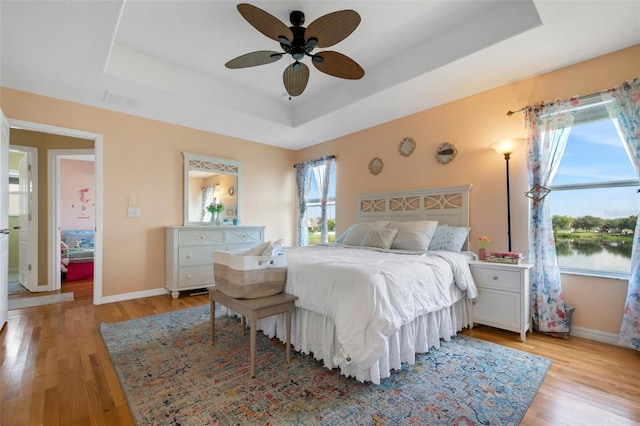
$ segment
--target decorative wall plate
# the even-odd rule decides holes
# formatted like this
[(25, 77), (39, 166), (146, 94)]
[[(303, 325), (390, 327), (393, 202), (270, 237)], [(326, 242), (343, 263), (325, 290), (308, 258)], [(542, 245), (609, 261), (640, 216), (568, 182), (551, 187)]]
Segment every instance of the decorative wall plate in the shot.
[(411, 155), (414, 150), (416, 145), (415, 141), (411, 138), (407, 137), (402, 140), (399, 145), (398, 149), (401, 155), (403, 156), (407, 156)]
[(435, 155), (438, 162), (445, 164), (449, 163), (454, 158), (457, 153), (457, 151), (453, 144), (447, 143), (443, 143), (437, 150)]
[(370, 161), (369, 166), (369, 171), (374, 175), (378, 175), (382, 170), (384, 166), (384, 165), (381, 159), (377, 157), (375, 157)]

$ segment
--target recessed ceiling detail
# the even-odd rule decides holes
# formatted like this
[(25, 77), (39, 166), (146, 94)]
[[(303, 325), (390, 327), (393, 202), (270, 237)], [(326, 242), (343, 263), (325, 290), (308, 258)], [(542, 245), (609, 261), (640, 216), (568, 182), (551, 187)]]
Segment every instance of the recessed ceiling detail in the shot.
[[(5, 87), (290, 149), (307, 147), (487, 90), (544, 73), (640, 43), (640, 1), (606, 0), (549, 1), (545, 0), (369, 1), (317, 1), (265, 0), (255, 4), (284, 20), (295, 10), (302, 10), (310, 21), (341, 9), (356, 10), (361, 20), (355, 31), (332, 48), (314, 48), (312, 54), (331, 49), (354, 59), (367, 72), (363, 79), (352, 82), (317, 71), (305, 58), (311, 73), (302, 96), (291, 99), (282, 84), (283, 67), (274, 64), (229, 70), (223, 64), (247, 51), (278, 51), (278, 43), (255, 30), (238, 12), (237, 1), (138, 1), (124, 0), (102, 1), (0, 1), (0, 84)], [(141, 102), (137, 108), (104, 100), (106, 92)]]

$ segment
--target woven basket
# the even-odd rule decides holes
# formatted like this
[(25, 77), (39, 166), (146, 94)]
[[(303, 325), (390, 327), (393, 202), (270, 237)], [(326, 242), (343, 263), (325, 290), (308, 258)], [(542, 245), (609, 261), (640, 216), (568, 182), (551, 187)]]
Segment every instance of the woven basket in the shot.
[(284, 255), (272, 256), (246, 256), (225, 252), (214, 252), (214, 281), (216, 290), (232, 298), (251, 299), (265, 297), (281, 293), (284, 289), (286, 278), (286, 264)]

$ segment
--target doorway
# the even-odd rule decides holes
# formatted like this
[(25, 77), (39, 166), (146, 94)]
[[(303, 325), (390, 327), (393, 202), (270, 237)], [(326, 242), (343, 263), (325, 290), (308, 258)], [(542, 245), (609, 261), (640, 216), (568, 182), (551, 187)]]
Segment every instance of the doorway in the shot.
[(94, 262), (95, 202), (95, 155), (93, 149), (71, 149), (59, 150), (48, 150), (49, 163), (52, 167), (50, 174), (54, 183), (53, 188), (57, 221), (55, 227), (59, 241), (60, 248), (56, 261), (60, 266), (60, 272), (55, 276), (56, 281), (53, 289), (65, 292), (74, 292), (77, 298), (80, 294), (85, 297), (92, 294), (93, 281), (95, 266)]
[[(17, 120), (9, 120), (10, 132), (10, 144), (20, 144), (20, 140), (14, 140), (14, 136), (19, 132), (31, 132), (39, 134), (44, 143), (38, 146), (41, 163), (45, 164), (40, 180), (44, 181), (38, 199), (42, 201), (38, 210), (40, 214), (39, 222), (42, 226), (38, 233), (38, 250), (42, 255), (38, 267), (38, 285), (40, 291), (54, 291), (60, 289), (61, 283), (61, 256), (60, 245), (61, 217), (60, 194), (59, 187), (60, 183), (59, 168), (56, 164), (62, 157), (58, 158), (62, 153), (57, 151), (55, 156), (49, 154), (59, 148), (66, 155), (86, 155), (87, 148), (92, 148), (94, 172), (94, 192), (92, 200), (94, 208), (93, 240), (94, 244), (93, 261), (93, 303), (97, 305), (102, 304), (102, 166), (102, 136), (98, 134)], [(82, 152), (78, 151), (66, 138), (75, 138), (79, 143), (78, 147)], [(41, 178), (46, 175), (46, 179)]]

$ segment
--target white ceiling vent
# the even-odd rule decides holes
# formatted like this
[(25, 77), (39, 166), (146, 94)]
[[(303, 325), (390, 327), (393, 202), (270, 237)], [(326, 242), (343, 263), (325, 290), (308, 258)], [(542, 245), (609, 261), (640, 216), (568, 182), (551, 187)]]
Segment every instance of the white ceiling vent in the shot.
[(103, 102), (113, 105), (119, 106), (123, 106), (128, 108), (139, 109), (142, 103), (141, 100), (131, 98), (106, 91), (103, 98)]

